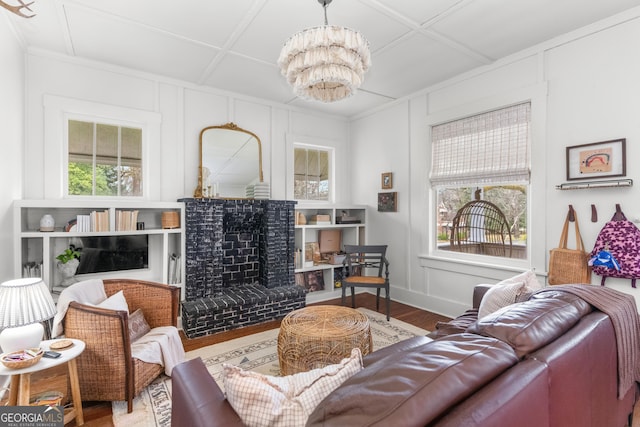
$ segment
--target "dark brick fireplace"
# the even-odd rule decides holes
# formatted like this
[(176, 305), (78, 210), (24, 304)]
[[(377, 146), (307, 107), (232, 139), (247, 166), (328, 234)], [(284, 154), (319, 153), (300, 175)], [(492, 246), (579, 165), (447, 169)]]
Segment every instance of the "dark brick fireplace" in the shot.
[(185, 258), (185, 299), (182, 303), (182, 326), (187, 337), (192, 338), (284, 317), (290, 311), (305, 306), (305, 291), (294, 283), (294, 217), (295, 201), (256, 200), (181, 199), (185, 204), (186, 253)]

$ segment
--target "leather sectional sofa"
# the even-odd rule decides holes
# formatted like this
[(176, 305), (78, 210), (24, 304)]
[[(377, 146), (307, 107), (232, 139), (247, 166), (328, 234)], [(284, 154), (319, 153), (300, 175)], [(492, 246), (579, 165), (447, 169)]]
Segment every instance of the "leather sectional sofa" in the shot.
[[(471, 310), (448, 324), (443, 324), (429, 337), (416, 337), (373, 352), (363, 358), (365, 368), (347, 380), (324, 400), (309, 417), (308, 426), (485, 426), (558, 427), (587, 426), (630, 427), (632, 411), (638, 395), (636, 376), (624, 387), (619, 387), (621, 371), (618, 362), (618, 348), (612, 318), (573, 293), (546, 290), (526, 301), (510, 305), (476, 322), (477, 310)], [(241, 426), (242, 422), (198, 358), (177, 366), (173, 371), (172, 424), (178, 426)], [(486, 288), (476, 287), (473, 300), (476, 307)], [(637, 363), (631, 369), (637, 373)]]

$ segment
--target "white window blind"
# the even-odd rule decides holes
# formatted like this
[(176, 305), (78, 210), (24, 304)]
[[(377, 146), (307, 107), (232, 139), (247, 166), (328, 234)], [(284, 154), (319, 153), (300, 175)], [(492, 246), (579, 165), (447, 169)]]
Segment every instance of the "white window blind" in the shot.
[(530, 170), (529, 148), (531, 104), (528, 102), (433, 126), (431, 130), (432, 152), (431, 184), (441, 186), (456, 186), (472, 184), (494, 184), (510, 182), (529, 182)]

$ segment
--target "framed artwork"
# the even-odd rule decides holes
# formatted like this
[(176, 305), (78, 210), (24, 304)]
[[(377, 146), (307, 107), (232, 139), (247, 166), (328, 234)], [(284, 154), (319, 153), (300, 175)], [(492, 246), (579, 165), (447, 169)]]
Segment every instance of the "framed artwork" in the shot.
[(397, 212), (397, 192), (382, 192), (378, 194), (378, 212)]
[(391, 172), (381, 173), (381, 188), (384, 189), (393, 189), (392, 174)]
[(318, 291), (320, 290), (324, 290), (324, 270), (314, 270), (310, 271), (304, 272), (305, 276), (305, 288), (310, 292)]
[(626, 176), (626, 138), (606, 141), (580, 145), (566, 147), (566, 166), (567, 180), (576, 180)]

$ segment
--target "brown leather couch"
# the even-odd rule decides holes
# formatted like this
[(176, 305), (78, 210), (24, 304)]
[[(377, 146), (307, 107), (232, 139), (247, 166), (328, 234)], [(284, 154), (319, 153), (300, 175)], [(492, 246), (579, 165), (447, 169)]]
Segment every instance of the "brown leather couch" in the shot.
[[(427, 337), (416, 337), (376, 351), (364, 357), (365, 368), (344, 383), (323, 401), (309, 417), (307, 426), (400, 426), (520, 426), (525, 427), (620, 426), (632, 425), (630, 418), (638, 395), (635, 383), (618, 398), (618, 371), (615, 333), (610, 318), (576, 296), (559, 292), (545, 292), (539, 296), (501, 310), (497, 318), (485, 317), (476, 323), (477, 310), (471, 310), (448, 324), (441, 324), (433, 334), (434, 342)], [(173, 373), (172, 426), (242, 426), (241, 421), (198, 358), (175, 367)], [(476, 308), (485, 289), (476, 287), (474, 298)]]

